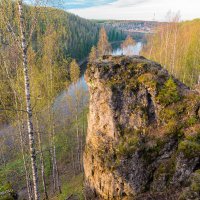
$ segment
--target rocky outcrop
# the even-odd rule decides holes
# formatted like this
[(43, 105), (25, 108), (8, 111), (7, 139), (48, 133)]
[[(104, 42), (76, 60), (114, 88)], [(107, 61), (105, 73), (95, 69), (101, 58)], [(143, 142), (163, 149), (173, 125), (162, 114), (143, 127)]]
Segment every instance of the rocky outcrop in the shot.
[(158, 64), (141, 57), (118, 57), (106, 56), (89, 65), (86, 74), (86, 80), (88, 84), (90, 93), (90, 99), (87, 140), (84, 156), (85, 184), (86, 199), (114, 199), (118, 200), (132, 199), (143, 200), (152, 199), (159, 200), (170, 199), (174, 200), (183, 199), (200, 199), (200, 126), (199, 122), (200, 114), (200, 98), (198, 93), (189, 89), (183, 84), (169, 75), (167, 71)]

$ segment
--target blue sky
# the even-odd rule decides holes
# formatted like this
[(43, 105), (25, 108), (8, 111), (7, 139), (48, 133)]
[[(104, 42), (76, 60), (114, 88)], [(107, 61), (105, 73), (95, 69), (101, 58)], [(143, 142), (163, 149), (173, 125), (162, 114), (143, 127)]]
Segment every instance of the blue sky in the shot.
[(200, 18), (200, 0), (62, 0), (64, 4), (63, 8), (82, 17), (90, 19), (110, 19), (133, 20), (151, 20), (166, 21), (167, 19), (166, 15), (170, 10), (174, 13), (179, 12), (182, 20), (190, 20), (196, 18)]

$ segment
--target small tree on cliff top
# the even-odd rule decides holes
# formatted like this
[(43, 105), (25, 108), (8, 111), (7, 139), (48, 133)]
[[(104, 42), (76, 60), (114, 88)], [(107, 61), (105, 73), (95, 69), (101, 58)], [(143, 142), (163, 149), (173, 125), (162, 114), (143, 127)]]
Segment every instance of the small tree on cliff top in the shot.
[(130, 55), (132, 54), (132, 46), (136, 45), (135, 44), (135, 41), (133, 39), (129, 34), (126, 39), (121, 45), (121, 47), (123, 51), (123, 54), (125, 51), (125, 54)]
[(90, 63), (97, 59), (97, 48), (94, 46), (93, 46), (89, 55), (89, 63)]
[(98, 56), (102, 56), (110, 53), (112, 49), (110, 43), (109, 44), (108, 39), (105, 28), (103, 26), (100, 31), (99, 38), (98, 47), (97, 45)]

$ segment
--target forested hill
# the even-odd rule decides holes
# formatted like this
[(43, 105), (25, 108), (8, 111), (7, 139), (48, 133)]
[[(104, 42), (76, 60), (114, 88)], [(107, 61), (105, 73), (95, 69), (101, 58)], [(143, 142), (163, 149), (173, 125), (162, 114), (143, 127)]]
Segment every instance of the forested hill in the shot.
[[(65, 57), (72, 57), (81, 60), (87, 56), (92, 46), (96, 45), (99, 36), (99, 32), (101, 25), (93, 21), (82, 18), (75, 15), (62, 10), (55, 9), (49, 8), (41, 8), (44, 14), (40, 16), (41, 19), (37, 20), (40, 22), (38, 35), (45, 34), (47, 25), (53, 26), (51, 27), (56, 31), (59, 38), (58, 41), (60, 52)], [(112, 27), (107, 26), (106, 28), (108, 33), (109, 41), (116, 41), (120, 40), (125, 39), (125, 35), (122, 31), (118, 31), (118, 30)]]
[[(41, 44), (43, 41), (41, 39), (49, 33), (55, 32), (57, 43), (60, 55), (65, 58), (72, 57), (81, 60), (87, 56), (92, 46), (96, 44), (98, 40), (99, 32), (101, 26), (103, 25), (91, 20), (84, 19), (66, 11), (53, 8), (43, 7), (39, 7), (41, 8), (37, 8), (38, 16), (37, 23), (37, 27), (32, 39), (33, 45), (35, 51), (39, 51), (42, 46)], [(117, 30), (117, 29), (110, 26), (106, 26), (107, 31), (108, 35), (110, 41), (113, 41), (125, 39), (125, 34), (121, 31)], [(35, 8), (27, 5), (25, 5), (25, 17), (29, 22), (29, 28), (31, 27), (31, 23), (35, 20), (34, 19)], [(14, 11), (16, 7), (13, 5), (11, 9)], [(14, 12), (14, 16), (10, 16), (10, 18), (16, 17)], [(0, 39), (1, 41), (4, 36), (1, 36)], [(9, 9), (11, 8), (6, 8), (9, 10), (5, 12), (10, 12)], [(15, 23), (14, 20), (10, 23)], [(14, 28), (15, 25), (12, 24)]]

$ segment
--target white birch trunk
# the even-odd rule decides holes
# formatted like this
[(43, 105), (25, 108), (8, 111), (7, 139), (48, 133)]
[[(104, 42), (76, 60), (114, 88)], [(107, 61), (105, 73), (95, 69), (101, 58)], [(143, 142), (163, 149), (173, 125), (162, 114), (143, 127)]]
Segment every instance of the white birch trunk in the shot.
[(177, 26), (179, 25), (175, 24), (175, 31), (174, 35), (175, 33), (174, 37), (173, 52), (172, 62), (172, 66), (171, 73), (174, 74), (175, 70), (175, 66), (176, 52), (177, 39), (178, 31), (178, 27)]
[(27, 124), (28, 130), (29, 144), (31, 161), (32, 173), (33, 178), (34, 198), (35, 200), (39, 200), (40, 198), (39, 190), (37, 166), (36, 161), (35, 141), (34, 136), (34, 132), (32, 120), (32, 110), (31, 106), (30, 89), (30, 83), (28, 70), (27, 51), (26, 37), (24, 25), (24, 17), (22, 0), (18, 0), (18, 6), (20, 30), (22, 54), (23, 60), (24, 75), (25, 93), (26, 104), (27, 116)]
[(33, 200), (33, 197), (31, 187), (31, 182), (28, 170), (27, 162), (25, 156), (24, 144), (23, 140), (23, 136), (22, 132), (23, 128), (21, 130), (21, 123), (23, 127), (23, 123), (24, 122), (20, 121), (20, 118), (18, 114), (18, 127), (20, 139), (21, 148), (23, 161), (24, 168), (25, 172), (26, 178), (27, 191), (29, 200)]
[(52, 135), (53, 139), (52, 137), (53, 143), (53, 159), (55, 171), (56, 185), (59, 192), (60, 193), (62, 193), (61, 188), (59, 173), (57, 162), (56, 153), (55, 138), (55, 126), (53, 114), (52, 112), (52, 121), (53, 125), (52, 129), (53, 127), (52, 131)]
[(48, 196), (46, 184), (45, 169), (44, 158), (42, 144), (41, 134), (39, 128), (39, 124), (37, 116), (36, 117), (37, 130), (38, 136), (38, 143), (40, 154), (40, 162), (41, 168), (42, 182), (44, 191), (45, 199), (48, 200)]

